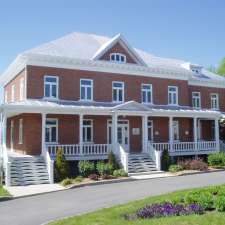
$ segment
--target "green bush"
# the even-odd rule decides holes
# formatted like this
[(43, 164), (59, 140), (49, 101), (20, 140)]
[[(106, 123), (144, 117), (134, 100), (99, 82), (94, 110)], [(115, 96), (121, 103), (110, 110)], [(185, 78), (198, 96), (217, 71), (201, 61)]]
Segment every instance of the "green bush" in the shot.
[(113, 176), (118, 177), (126, 177), (129, 175), (122, 169), (117, 169), (119, 170), (114, 170), (113, 172)]
[(169, 168), (169, 172), (175, 173), (176, 172), (182, 171), (183, 169), (183, 167), (179, 165), (173, 164), (174, 165), (170, 165)]
[(59, 182), (68, 177), (69, 173), (69, 167), (68, 162), (67, 162), (63, 153), (63, 149), (58, 149), (58, 150), (56, 154), (55, 164), (54, 169), (55, 179), (58, 183)]
[(215, 204), (214, 202), (216, 210), (220, 212), (224, 212), (225, 210), (225, 196), (221, 195), (222, 196), (217, 196), (216, 200), (215, 198)]
[(164, 149), (164, 151), (162, 153), (161, 162), (161, 166), (163, 171), (168, 171), (169, 167), (171, 162), (170, 163), (170, 158), (169, 154), (168, 149)]
[(196, 191), (191, 191), (193, 192), (189, 192), (185, 195), (184, 200), (185, 204), (197, 204), (199, 202), (199, 198), (200, 192)]
[(62, 187), (63, 186), (67, 186), (73, 184), (73, 179), (67, 178), (65, 179), (61, 182)]
[(209, 155), (208, 158), (208, 164), (213, 167), (218, 167), (216, 168), (224, 167), (225, 165), (225, 154), (220, 152), (221, 153), (214, 153)]
[(108, 155), (108, 162), (111, 166), (112, 165), (113, 170), (115, 170), (119, 168), (119, 166), (116, 160), (115, 154), (112, 152), (111, 151)]
[(88, 177), (89, 175), (94, 173), (95, 171), (95, 167), (94, 162), (84, 161), (79, 161), (78, 166), (79, 171), (80, 175), (84, 177)]
[(76, 182), (81, 182), (85, 179), (83, 177), (79, 176), (78, 176), (73, 180)]
[(99, 161), (96, 166), (97, 171), (99, 175), (103, 176), (104, 175), (112, 175), (113, 171), (113, 169), (112, 165), (108, 163), (104, 163), (103, 161)]

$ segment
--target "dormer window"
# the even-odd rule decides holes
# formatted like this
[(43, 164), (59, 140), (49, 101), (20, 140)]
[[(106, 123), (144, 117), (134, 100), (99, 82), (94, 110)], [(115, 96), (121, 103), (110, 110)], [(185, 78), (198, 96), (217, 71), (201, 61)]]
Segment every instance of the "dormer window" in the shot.
[(110, 61), (116, 62), (119, 63), (126, 63), (126, 56), (124, 54), (118, 53), (111, 53), (110, 56)]
[(192, 72), (193, 72), (197, 75), (201, 74), (201, 69), (199, 68), (192, 68)]

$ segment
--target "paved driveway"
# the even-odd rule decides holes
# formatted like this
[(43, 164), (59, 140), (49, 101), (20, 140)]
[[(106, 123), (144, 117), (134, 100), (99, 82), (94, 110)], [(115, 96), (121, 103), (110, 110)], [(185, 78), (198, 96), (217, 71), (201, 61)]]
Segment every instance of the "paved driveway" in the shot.
[(220, 184), (225, 183), (225, 172), (216, 172), (212, 173), (204, 174), (164, 178), (119, 183), (85, 187), (63, 191), (18, 199), (4, 202), (0, 202), (0, 225), (39, 225), (48, 221), (68, 216), (70, 216), (95, 210), (103, 207), (107, 207), (121, 203), (143, 198), (149, 196), (156, 195), (177, 190), (195, 187), (200, 187), (215, 184)]

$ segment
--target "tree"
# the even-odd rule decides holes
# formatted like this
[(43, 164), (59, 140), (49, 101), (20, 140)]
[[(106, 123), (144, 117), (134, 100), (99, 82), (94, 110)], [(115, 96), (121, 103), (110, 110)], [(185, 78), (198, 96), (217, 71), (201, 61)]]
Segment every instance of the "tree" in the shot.
[(217, 73), (223, 76), (225, 76), (225, 56), (220, 63), (220, 64), (217, 70)]

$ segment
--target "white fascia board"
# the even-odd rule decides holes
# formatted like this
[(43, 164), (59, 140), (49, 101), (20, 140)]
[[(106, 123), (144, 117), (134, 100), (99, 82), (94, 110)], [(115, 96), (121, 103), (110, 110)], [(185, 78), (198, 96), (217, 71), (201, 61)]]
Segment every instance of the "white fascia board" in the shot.
[(225, 88), (225, 82), (212, 80), (197, 80), (191, 79), (193, 80), (189, 80), (188, 83), (189, 85), (194, 86), (212, 87), (215, 88)]

